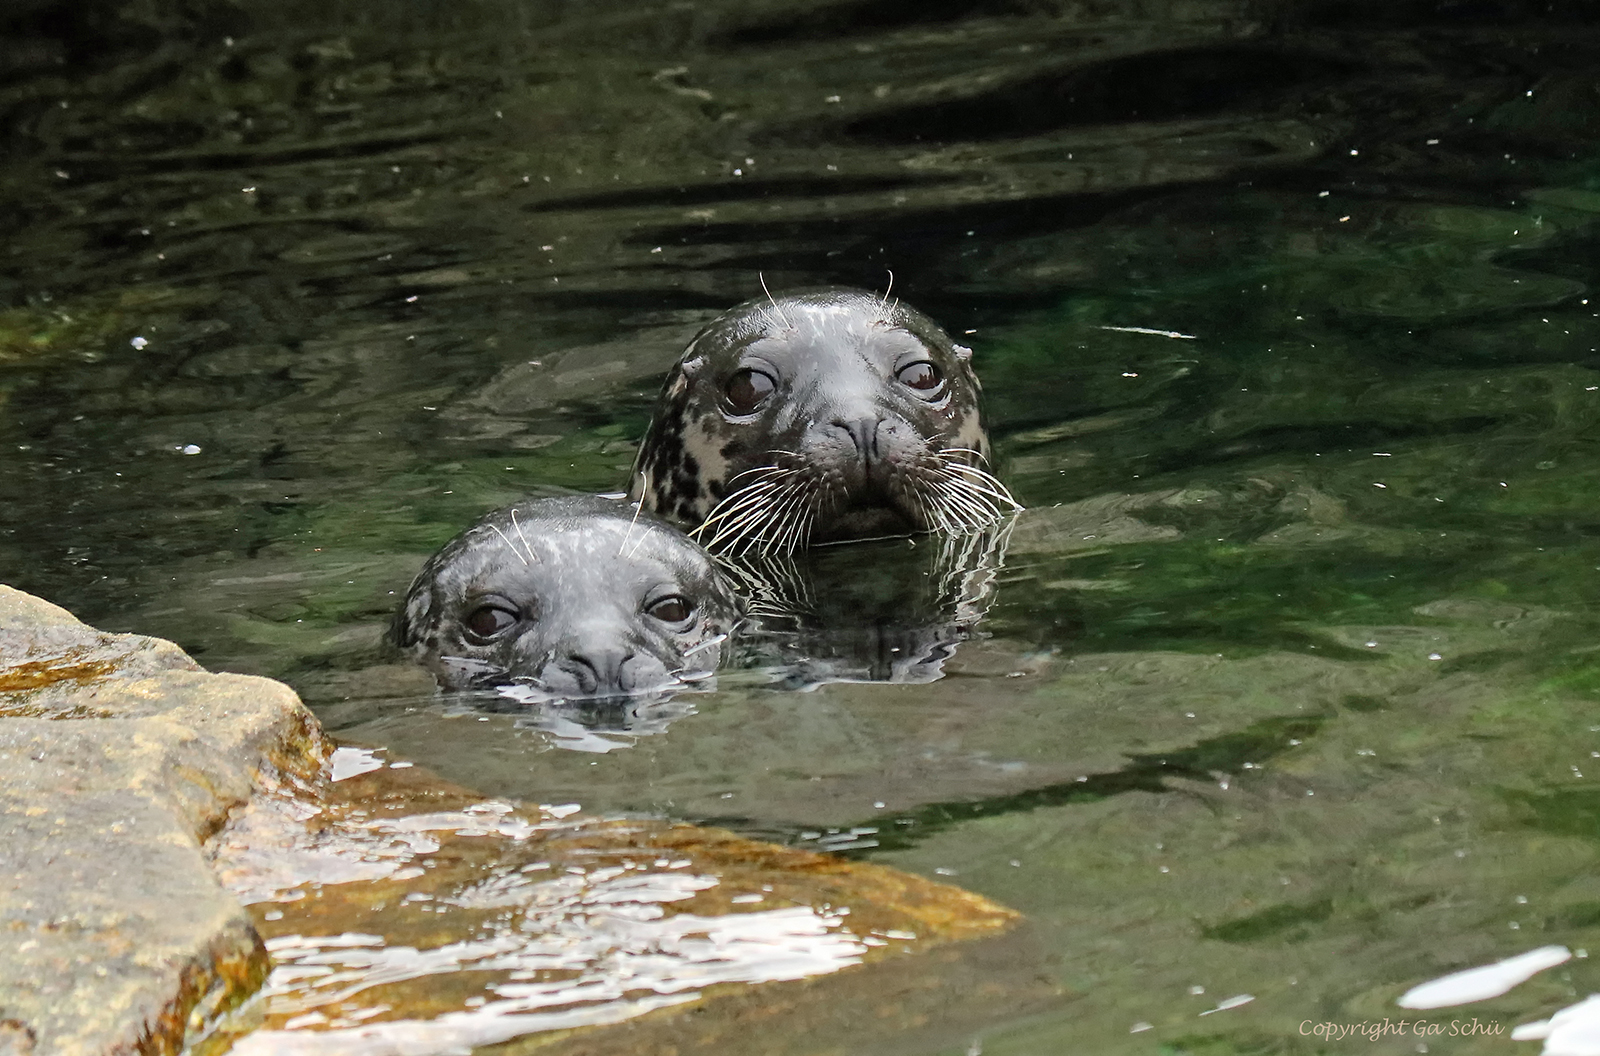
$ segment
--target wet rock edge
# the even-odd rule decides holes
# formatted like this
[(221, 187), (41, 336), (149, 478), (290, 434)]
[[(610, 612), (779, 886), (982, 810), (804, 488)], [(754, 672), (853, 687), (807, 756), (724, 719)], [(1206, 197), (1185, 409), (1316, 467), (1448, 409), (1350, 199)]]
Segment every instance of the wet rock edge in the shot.
[(207, 673), (172, 643), (149, 637), (101, 633), (46, 601), (0, 584), (0, 1053), (176, 1053), (205, 1023), (253, 993), (268, 972), (268, 955), (248, 915), (215, 875), (201, 846), (242, 804), (287, 782), (310, 780), (322, 770), (330, 747), (315, 719), (290, 688), (266, 678)]

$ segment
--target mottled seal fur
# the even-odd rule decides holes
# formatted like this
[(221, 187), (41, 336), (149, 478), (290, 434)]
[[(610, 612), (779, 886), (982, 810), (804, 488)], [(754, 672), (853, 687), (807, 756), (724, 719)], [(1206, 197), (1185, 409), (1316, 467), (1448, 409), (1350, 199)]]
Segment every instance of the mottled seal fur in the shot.
[(687, 526), (710, 548), (730, 552), (791, 552), (807, 543), (934, 530), (958, 532), (983, 528), (1017, 506), (1008, 492), (985, 468), (990, 454), (970, 350), (956, 343), (926, 315), (900, 303), (858, 289), (824, 288), (747, 301), (714, 320), (691, 341), (667, 379), (635, 465), (631, 495), (651, 510)]
[(598, 496), (528, 500), (494, 511), (441, 548), (421, 568), (393, 622), (393, 642), (433, 672), (443, 688), (458, 689), (512, 685), (556, 699), (617, 697), (666, 691), (709, 678), (721, 661), (724, 642), (739, 620), (739, 605), (726, 577), (699, 546), (674, 527), (630, 505)]

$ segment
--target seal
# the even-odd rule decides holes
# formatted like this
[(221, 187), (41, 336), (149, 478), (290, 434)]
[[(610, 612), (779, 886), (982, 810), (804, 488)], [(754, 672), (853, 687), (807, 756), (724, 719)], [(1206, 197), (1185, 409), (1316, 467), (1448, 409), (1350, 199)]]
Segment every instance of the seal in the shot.
[(1018, 506), (1002, 484), (986, 470), (990, 450), (980, 411), (980, 387), (966, 349), (916, 309), (863, 290), (829, 287), (746, 301), (714, 320), (692, 340), (668, 376), (635, 464), (630, 494), (647, 508), (686, 526), (711, 549), (728, 553), (791, 552), (812, 543), (929, 531), (962, 532), (982, 529)]
[(723, 645), (740, 621), (740, 605), (726, 577), (702, 548), (677, 529), (644, 511), (602, 496), (529, 499), (492, 512), (430, 556), (410, 587), (391, 627), (391, 641), (432, 671), (443, 689), (465, 689), (516, 686), (523, 702), (662, 694), (710, 679), (721, 661)]

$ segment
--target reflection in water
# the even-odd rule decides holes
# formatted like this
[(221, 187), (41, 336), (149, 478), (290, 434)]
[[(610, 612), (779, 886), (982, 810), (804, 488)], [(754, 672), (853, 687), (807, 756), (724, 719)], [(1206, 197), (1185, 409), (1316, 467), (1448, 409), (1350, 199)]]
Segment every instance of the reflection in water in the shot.
[(519, 685), (502, 686), (492, 694), (461, 695), (477, 710), (488, 712), (514, 712), (516, 727), (538, 730), (556, 747), (582, 752), (603, 753), (631, 746), (638, 737), (663, 733), (674, 721), (696, 713), (692, 703), (681, 698), (684, 694), (710, 692), (713, 686), (703, 682), (676, 690), (621, 699), (555, 700)]
[(1518, 1025), (1510, 1034), (1512, 1040), (1545, 1040), (1540, 1056), (1590, 1056), (1600, 1048), (1596, 1040), (1600, 1035), (1600, 994), (1592, 994), (1585, 1000), (1563, 1008), (1547, 1019)]
[(783, 688), (800, 689), (841, 682), (928, 683), (942, 677), (945, 663), (973, 633), (991, 603), (1015, 517), (980, 532), (960, 534), (933, 534), (867, 544), (820, 548), (791, 557), (783, 554), (719, 558), (750, 599), (748, 608), (755, 625), (749, 635), (754, 653), (776, 654), (768, 661)]
[(583, 818), (576, 803), (521, 808), (439, 783), (418, 768), (385, 766), (370, 754), (343, 749), (344, 776), (322, 799), (268, 799), (235, 818), (215, 849), (224, 882), (257, 912), (275, 966), (253, 1004), (220, 1025), (212, 1041), (238, 1037), (231, 1051), (247, 1054), (333, 1054), (426, 1056), (500, 1042), (526, 1034), (612, 1023), (701, 998), (716, 984), (777, 982), (827, 974), (895, 951), (1001, 930), (1014, 915), (977, 897), (877, 867), (846, 864), (706, 830), (649, 821), (609, 822)]
[(1547, 945), (1491, 964), (1458, 972), (1417, 985), (1406, 991), (1396, 1002), (1401, 1008), (1426, 1009), (1456, 1006), (1485, 1000), (1502, 995), (1545, 970), (1567, 962), (1573, 956), (1569, 948), (1559, 945)]

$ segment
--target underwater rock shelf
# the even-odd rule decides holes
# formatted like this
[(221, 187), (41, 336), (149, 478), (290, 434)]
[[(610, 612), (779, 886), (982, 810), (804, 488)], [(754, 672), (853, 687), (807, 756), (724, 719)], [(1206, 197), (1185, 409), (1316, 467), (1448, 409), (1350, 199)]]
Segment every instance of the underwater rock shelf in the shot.
[(328, 751), (315, 719), (289, 687), (264, 678), (206, 672), (170, 642), (136, 635), (102, 634), (40, 598), (0, 585), (0, 1053), (171, 1053), (180, 1050), (188, 1033), (254, 992), (269, 971), (268, 955), (249, 915), (218, 880), (201, 844), (224, 824), (232, 810), (287, 778), (318, 774)]

